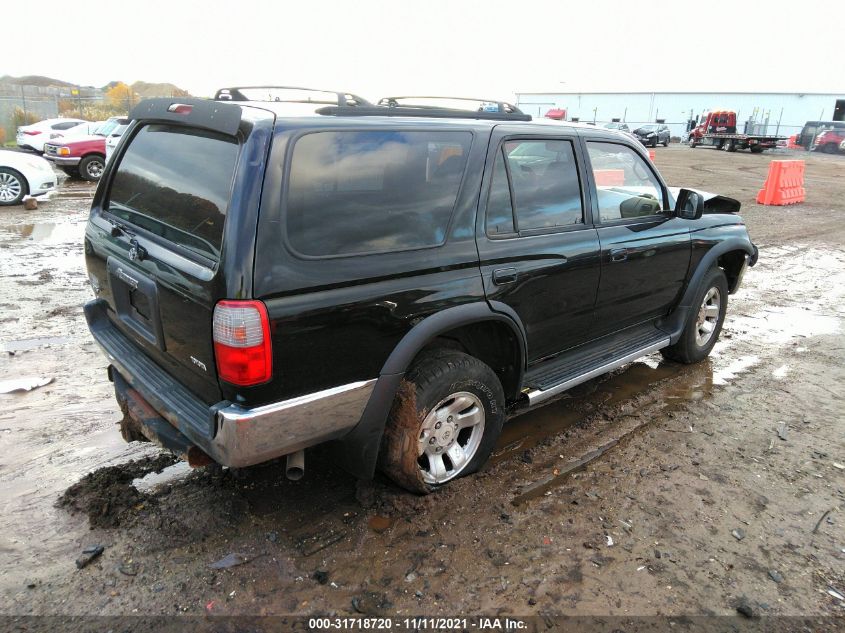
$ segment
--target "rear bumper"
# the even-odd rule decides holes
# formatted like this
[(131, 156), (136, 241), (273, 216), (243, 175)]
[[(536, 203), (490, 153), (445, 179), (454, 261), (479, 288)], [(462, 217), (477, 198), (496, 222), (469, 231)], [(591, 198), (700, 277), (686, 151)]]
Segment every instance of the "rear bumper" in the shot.
[(106, 303), (101, 299), (85, 304), (85, 313), (91, 333), (111, 363), (112, 369), (132, 390), (117, 390), (119, 381), (115, 380), (118, 399), (125, 402), (127, 392), (137, 401), (147, 405), (169, 424), (178, 435), (161, 433), (162, 426), (147, 421), (140, 425), (141, 432), (150, 440), (171, 449), (174, 445), (195, 446), (224, 466), (243, 467), (256, 464), (342, 436), (358, 423), (375, 385), (375, 379), (356, 382), (255, 408), (247, 408), (224, 401), (210, 406), (200, 400), (155, 363), (108, 319)]

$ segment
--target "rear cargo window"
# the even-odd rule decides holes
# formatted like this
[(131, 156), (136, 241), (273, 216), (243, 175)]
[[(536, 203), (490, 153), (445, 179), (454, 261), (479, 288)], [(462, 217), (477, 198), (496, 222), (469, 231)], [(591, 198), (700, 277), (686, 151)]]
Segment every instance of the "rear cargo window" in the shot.
[(405, 250), (443, 244), (466, 164), (472, 134), (468, 132), (386, 131), (371, 132), (342, 131), (310, 133), (297, 141), (293, 151), (287, 200), (287, 229), (290, 246), (301, 255), (321, 257)]
[(110, 187), (108, 209), (111, 214), (192, 252), (214, 261), (218, 261), (226, 213), (239, 147), (234, 139), (207, 132), (168, 125), (147, 125), (139, 130), (127, 148), (118, 166)]

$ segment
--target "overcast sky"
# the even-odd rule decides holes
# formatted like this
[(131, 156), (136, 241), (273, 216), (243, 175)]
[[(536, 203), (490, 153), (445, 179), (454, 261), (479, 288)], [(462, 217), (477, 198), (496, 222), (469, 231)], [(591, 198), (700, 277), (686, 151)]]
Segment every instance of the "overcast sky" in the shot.
[(576, 3), (558, 2), (322, 0), (308, 2), (148, 0), (144, 2), (61, 1), (4, 2), (4, 31), (0, 44), (0, 75), (40, 74), (85, 85), (101, 86), (112, 80), (170, 82), (203, 97), (226, 85), (277, 84), (349, 90), (371, 99), (390, 94), (446, 94), (511, 99), (517, 91), (739, 91), (828, 92), (845, 91), (845, 63), (842, 56), (843, 31), (830, 30), (845, 14), (841, 0), (766, 3), (743, 0), (716, 2), (586, 0)]

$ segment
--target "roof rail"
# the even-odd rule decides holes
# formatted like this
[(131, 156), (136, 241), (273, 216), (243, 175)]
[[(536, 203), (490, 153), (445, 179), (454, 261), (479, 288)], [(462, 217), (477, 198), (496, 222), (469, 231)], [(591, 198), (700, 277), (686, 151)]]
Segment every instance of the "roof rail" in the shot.
[[(381, 99), (376, 106), (368, 104), (362, 107), (348, 108), (327, 106), (316, 110), (318, 114), (329, 116), (386, 116), (475, 119), (488, 120), (531, 121), (532, 117), (511, 104), (505, 102), (462, 97), (386, 97)], [(399, 102), (408, 99), (416, 100), (449, 101), (471, 101), (482, 104), (477, 110), (413, 103), (404, 104)]]
[(418, 103), (400, 103), (400, 101), (422, 100), (429, 101), (466, 101), (480, 103), (479, 112), (492, 112), (514, 114), (523, 114), (519, 108), (510, 103), (498, 100), (466, 97), (422, 96), (393, 96), (391, 97), (385, 97), (379, 100), (378, 105), (392, 107), (402, 107), (425, 108), (433, 109), (441, 107)]
[[(256, 101), (298, 103), (309, 103), (331, 105), (339, 107), (349, 107), (368, 106), (372, 105), (365, 99), (352, 93), (292, 86), (279, 86), (264, 85), (260, 86), (243, 86), (222, 88), (217, 91), (214, 98), (215, 101)], [(307, 97), (308, 98), (285, 98), (271, 95), (271, 91), (296, 91), (310, 93), (320, 93), (324, 95), (334, 95), (334, 99), (331, 100)], [(267, 98), (253, 98), (247, 95), (242, 91), (260, 91), (267, 91)]]

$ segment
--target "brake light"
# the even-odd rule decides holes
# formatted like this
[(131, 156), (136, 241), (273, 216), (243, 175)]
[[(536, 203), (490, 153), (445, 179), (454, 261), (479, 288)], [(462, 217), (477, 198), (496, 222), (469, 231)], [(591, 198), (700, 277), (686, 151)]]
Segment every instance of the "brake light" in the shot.
[(260, 384), (270, 380), (272, 376), (272, 347), (269, 328), (269, 319), (265, 305), (259, 301), (235, 301), (226, 300), (216, 303), (213, 316), (213, 338), (218, 376), (222, 381), (241, 386), (248, 386)]
[(27, 130), (22, 133), (26, 135), (32, 136), (41, 134), (41, 131), (35, 130)]
[(173, 113), (187, 115), (192, 112), (192, 105), (175, 103), (168, 107), (167, 111)]

